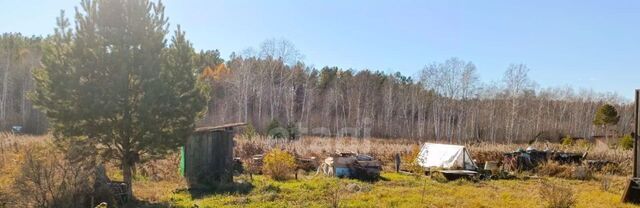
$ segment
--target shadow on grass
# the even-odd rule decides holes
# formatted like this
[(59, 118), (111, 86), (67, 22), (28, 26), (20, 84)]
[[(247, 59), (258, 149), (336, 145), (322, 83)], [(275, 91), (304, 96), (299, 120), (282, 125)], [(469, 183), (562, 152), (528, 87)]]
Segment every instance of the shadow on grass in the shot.
[(389, 179), (382, 176), (378, 174), (370, 174), (364, 171), (357, 171), (350, 177), (348, 178), (353, 179), (355, 179), (363, 182), (374, 183), (378, 181), (388, 181)]
[(165, 208), (172, 207), (169, 203), (163, 202), (165, 203), (157, 203), (145, 201), (141, 201), (135, 200), (124, 205), (123, 207), (130, 208), (128, 207), (134, 208), (132, 207), (139, 208)]
[(227, 183), (211, 185), (206, 187), (192, 188), (180, 190), (178, 191), (188, 191), (193, 199), (200, 199), (211, 195), (224, 194), (238, 194), (245, 195), (249, 193), (253, 190), (254, 186), (248, 182), (236, 182), (232, 183)]
[[(254, 186), (250, 183), (246, 182), (240, 182), (242, 183), (234, 182), (236, 183), (219, 184), (206, 187), (197, 188), (179, 189), (174, 191), (174, 193), (179, 193), (181, 192), (190, 194), (192, 199), (200, 199), (205, 198), (209, 196), (221, 194), (238, 194), (245, 195), (249, 193), (253, 190)], [(153, 208), (176, 207), (169, 202), (152, 202), (135, 199), (121, 206), (121, 207), (132, 208)]]

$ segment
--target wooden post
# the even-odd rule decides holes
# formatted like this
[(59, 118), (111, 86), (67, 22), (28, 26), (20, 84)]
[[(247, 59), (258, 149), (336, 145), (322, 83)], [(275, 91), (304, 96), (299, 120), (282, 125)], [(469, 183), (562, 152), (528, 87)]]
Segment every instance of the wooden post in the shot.
[(638, 153), (639, 153), (638, 149), (640, 146), (638, 144), (640, 136), (639, 137), (638, 133), (640, 129), (640, 98), (640, 89), (637, 89), (635, 93), (635, 113), (634, 132), (632, 133), (634, 138), (633, 154), (634, 156), (633, 175), (634, 179), (640, 177), (639, 175), (640, 171), (639, 170), (640, 166), (638, 163)]
[(467, 147), (463, 148), (462, 155), (463, 153), (463, 165), (462, 169), (464, 170), (468, 170), (466, 168), (466, 163), (465, 165), (466, 159), (466, 148)]
[(629, 181), (622, 198), (622, 202), (627, 203), (627, 202), (636, 203), (640, 203), (640, 166), (638, 163), (639, 157), (639, 153), (638, 149), (640, 146), (638, 143), (640, 139), (638, 132), (640, 129), (640, 89), (635, 91), (635, 106), (634, 110), (635, 112), (634, 131), (632, 134), (634, 140), (633, 151), (633, 176)]

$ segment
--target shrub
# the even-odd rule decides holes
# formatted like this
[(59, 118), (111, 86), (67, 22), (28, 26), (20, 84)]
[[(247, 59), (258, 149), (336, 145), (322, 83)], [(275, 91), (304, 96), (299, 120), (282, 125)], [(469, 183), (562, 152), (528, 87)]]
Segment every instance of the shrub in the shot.
[(265, 151), (262, 145), (256, 142), (252, 141), (242, 141), (244, 142), (239, 142), (239, 144), (235, 145), (235, 152), (236, 156), (245, 159), (249, 159), (253, 156), (259, 154), (263, 154)]
[(279, 139), (286, 138), (288, 133), (287, 129), (281, 127), (280, 123), (275, 119), (274, 119), (268, 124), (267, 129), (267, 135), (273, 139)]
[(287, 126), (288, 139), (291, 140), (295, 140), (299, 138), (300, 134), (300, 133), (297, 126), (293, 123), (289, 123)]
[(573, 144), (573, 140), (570, 135), (566, 135), (563, 139), (562, 137), (562, 145), (565, 146), (572, 146)]
[(616, 175), (623, 175), (625, 170), (624, 171), (624, 167), (623, 167), (617, 163), (608, 163), (602, 168), (601, 172), (605, 174)]
[(85, 159), (75, 161), (69, 159), (73, 158), (68, 154), (63, 154), (57, 149), (49, 145), (35, 144), (26, 148), (23, 155), (21, 156), (23, 161), (20, 167), (19, 172), (12, 185), (19, 196), (17, 203), (24, 207), (75, 207), (86, 206), (92, 190), (92, 179), (94, 175), (93, 171), (95, 166), (94, 161)]
[(409, 171), (413, 173), (418, 173), (418, 177), (419, 176), (424, 174), (424, 169), (418, 164), (419, 160), (418, 156), (420, 152), (420, 146), (417, 145), (413, 145), (410, 152), (402, 157), (402, 161), (406, 161), (405, 164), (405, 168)]
[(584, 180), (589, 180), (593, 178), (593, 172), (589, 168), (582, 166), (575, 166), (572, 173), (572, 177), (573, 179)]
[(601, 181), (601, 190), (607, 192), (611, 189), (612, 185), (612, 176), (610, 175), (603, 175), (600, 181)]
[(430, 178), (433, 180), (442, 183), (446, 183), (450, 181), (442, 174), (443, 173), (436, 171), (438, 170), (431, 169), (429, 175), (430, 173)]
[(257, 132), (253, 125), (252, 124), (248, 124), (244, 129), (242, 136), (247, 139), (251, 139), (257, 136), (258, 136)]
[(268, 153), (264, 156), (263, 163), (263, 173), (269, 176), (273, 179), (278, 181), (285, 180), (289, 178), (290, 174), (294, 172), (296, 167), (296, 162), (294, 156), (284, 151), (276, 149), (274, 149)]
[(140, 179), (144, 178), (153, 181), (173, 181), (181, 179), (180, 172), (178, 169), (180, 162), (180, 155), (177, 153), (172, 153), (163, 158), (159, 158), (154, 160), (151, 160), (137, 166), (137, 172), (136, 179)]
[(346, 186), (343, 182), (338, 180), (333, 179), (326, 183), (322, 184), (321, 189), (323, 190), (323, 194), (325, 199), (329, 205), (329, 207), (336, 208), (340, 207), (341, 202), (341, 198), (345, 191)]
[(590, 142), (584, 139), (580, 139), (575, 142), (575, 143), (578, 147), (585, 148), (589, 148), (593, 145)]
[(627, 134), (620, 138), (619, 145), (619, 147), (623, 149), (624, 150), (629, 150), (633, 148), (634, 139), (630, 136), (632, 135)]
[(544, 207), (553, 208), (567, 208), (572, 207), (576, 204), (576, 200), (573, 191), (570, 187), (565, 187), (553, 184), (554, 183), (541, 182), (539, 186), (539, 194), (542, 200), (546, 203)]

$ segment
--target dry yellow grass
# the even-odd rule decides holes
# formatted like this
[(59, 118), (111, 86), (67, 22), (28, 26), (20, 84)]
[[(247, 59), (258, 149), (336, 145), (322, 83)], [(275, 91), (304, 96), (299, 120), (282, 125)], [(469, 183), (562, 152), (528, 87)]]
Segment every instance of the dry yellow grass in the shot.
[(2, 134), (0, 132), (0, 208), (12, 201), (14, 201), (10, 198), (16, 194), (12, 188), (13, 182), (18, 174), (20, 169), (20, 165), (25, 161), (22, 152), (26, 145), (35, 142), (49, 141), (48, 136), (30, 136), (24, 135)]
[[(406, 139), (348, 138), (338, 138), (304, 137), (298, 140), (286, 142), (282, 140), (274, 140), (261, 137), (256, 137), (252, 138), (237, 138), (236, 152), (239, 157), (248, 158), (254, 154), (259, 154), (274, 148), (284, 149), (297, 155), (306, 156), (314, 156), (322, 158), (338, 151), (347, 152), (355, 152), (369, 154), (381, 160), (388, 167), (393, 164), (394, 155), (397, 153), (408, 155), (416, 145), (421, 145), (421, 142)], [(632, 157), (632, 151), (628, 150), (603, 148), (594, 148), (591, 146), (583, 146), (579, 145), (571, 146), (564, 146), (559, 144), (547, 143), (536, 143), (530, 146), (539, 150), (547, 150), (582, 153), (588, 152), (587, 159), (608, 160), (619, 164), (621, 170), (628, 170), (621, 173), (622, 175), (626, 175), (630, 174)], [(502, 144), (480, 143), (466, 144), (473, 158), (477, 160), (480, 165), (489, 160), (501, 160), (502, 153), (514, 151), (519, 148), (525, 149), (531, 145), (527, 144)]]
[[(542, 198), (536, 194), (540, 183), (539, 179), (523, 180), (505, 180), (485, 181), (477, 183), (463, 182), (440, 183), (427, 178), (402, 175), (388, 172), (382, 174), (387, 179), (373, 183), (364, 183), (352, 180), (340, 180), (332, 178), (306, 176), (298, 180), (279, 182), (260, 176), (255, 176), (252, 189), (247, 193), (216, 193), (194, 198), (187, 192), (184, 180), (177, 174), (178, 156), (174, 154), (164, 159), (141, 165), (133, 187), (134, 193), (140, 200), (145, 201), (141, 206), (159, 206), (190, 207), (195, 204), (201, 207), (235, 207), (239, 206), (254, 207), (329, 207), (333, 204), (349, 207), (480, 207), (543, 207)], [(298, 155), (322, 157), (326, 154), (338, 151), (350, 151), (371, 154), (390, 164), (395, 153), (409, 153), (418, 143), (410, 140), (364, 139), (347, 138), (343, 139), (305, 137), (289, 143), (261, 138), (237, 139), (236, 151), (242, 156), (260, 153), (275, 148), (282, 148)], [(568, 187), (573, 191), (577, 207), (632, 207), (619, 202), (626, 178), (625, 176), (608, 176), (596, 175), (594, 179), (584, 181), (543, 177), (549, 183), (564, 187)], [(10, 191), (21, 162), (20, 150), (33, 142), (50, 142), (49, 136), (17, 136), (1, 135), (0, 141), (0, 207), (11, 205), (5, 204), (8, 196), (19, 197)], [(473, 156), (480, 155), (487, 158), (496, 157), (502, 152), (511, 151), (525, 145), (479, 144), (468, 144)], [(631, 158), (630, 151), (614, 150), (589, 150), (591, 158), (606, 159), (624, 163)], [(566, 147), (548, 144), (538, 144), (535, 148), (542, 149), (548, 148), (565, 151), (586, 151), (585, 147)], [(121, 177), (116, 165), (108, 164), (109, 175), (115, 179)], [(356, 191), (344, 189), (329, 189), (334, 186), (347, 187), (358, 187)], [(241, 179), (249, 180), (242, 175)]]

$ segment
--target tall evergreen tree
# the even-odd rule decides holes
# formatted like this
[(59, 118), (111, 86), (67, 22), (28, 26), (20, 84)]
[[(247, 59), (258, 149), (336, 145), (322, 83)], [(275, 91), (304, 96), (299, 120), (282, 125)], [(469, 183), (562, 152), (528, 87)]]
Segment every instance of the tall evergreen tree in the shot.
[(599, 108), (596, 113), (593, 122), (594, 125), (601, 126), (604, 130), (605, 138), (608, 138), (608, 127), (614, 125), (616, 125), (619, 121), (620, 117), (615, 107), (609, 104), (605, 104), (600, 107)]
[(196, 118), (206, 109), (207, 88), (197, 77), (194, 49), (179, 27), (167, 46), (168, 23), (162, 3), (154, 3), (147, 0), (82, 0), (80, 9), (76, 9), (75, 28), (70, 30), (68, 21), (62, 13), (58, 21), (58, 27), (45, 48), (43, 68), (35, 73), (36, 89), (32, 97), (37, 106), (45, 112), (51, 123), (54, 136), (59, 145), (69, 141), (78, 144), (87, 144), (107, 159), (116, 159), (120, 162), (122, 173), (131, 193), (131, 183), (135, 165), (151, 158), (160, 157), (178, 147), (192, 132)]

